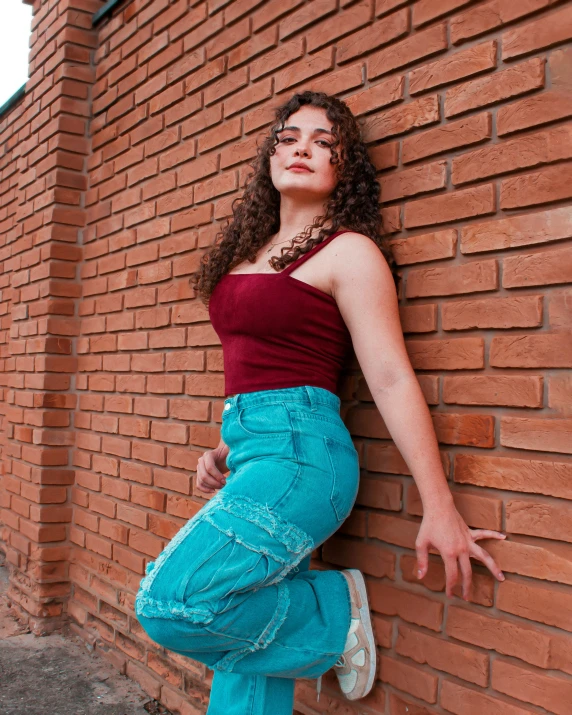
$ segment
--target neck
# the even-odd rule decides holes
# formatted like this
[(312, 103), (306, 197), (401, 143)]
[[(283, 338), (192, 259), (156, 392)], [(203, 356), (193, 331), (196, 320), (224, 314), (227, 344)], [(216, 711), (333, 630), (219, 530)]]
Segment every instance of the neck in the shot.
[(272, 237), (272, 243), (276, 243), (290, 239), (299, 234), (304, 232), (308, 226), (312, 225), (316, 217), (324, 215), (325, 207), (323, 201), (306, 203), (302, 204), (298, 201), (293, 201), (291, 197), (287, 197), (281, 196), (280, 207), (280, 228), (276, 234)]

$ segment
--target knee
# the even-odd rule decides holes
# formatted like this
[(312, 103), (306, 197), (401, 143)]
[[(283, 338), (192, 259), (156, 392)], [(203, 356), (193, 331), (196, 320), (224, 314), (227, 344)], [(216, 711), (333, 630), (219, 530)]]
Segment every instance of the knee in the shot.
[(149, 638), (158, 645), (168, 648), (169, 647), (167, 641), (168, 627), (165, 619), (145, 616), (141, 615), (137, 615), (137, 620)]
[(195, 636), (203, 633), (204, 626), (209, 624), (214, 618), (213, 613), (202, 605), (198, 605), (172, 600), (164, 600), (155, 596), (145, 588), (140, 588), (135, 599), (135, 615), (141, 626), (150, 639), (159, 645), (168, 649), (172, 649), (178, 646), (181, 637)]

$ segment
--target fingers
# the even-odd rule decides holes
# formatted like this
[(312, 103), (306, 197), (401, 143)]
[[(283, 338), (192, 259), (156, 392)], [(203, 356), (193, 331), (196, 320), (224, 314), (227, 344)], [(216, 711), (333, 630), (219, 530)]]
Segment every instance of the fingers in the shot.
[(446, 592), (447, 596), (452, 597), (453, 595), (453, 590), (458, 580), (458, 575), (457, 558), (451, 556), (447, 557), (442, 555), (444, 561), (446, 577)]
[(506, 539), (506, 534), (497, 531), (484, 529), (470, 529), (471, 536), (474, 541), (486, 538)]
[(462, 593), (464, 600), (468, 601), (470, 596), (472, 581), (472, 569), (470, 559), (468, 553), (464, 553), (459, 556), (459, 563), (462, 576)]
[(473, 544), (471, 548), (470, 555), (482, 562), (499, 581), (505, 581), (505, 576), (490, 554), (477, 544)]
[(222, 488), (226, 483), (226, 479), (216, 466), (212, 450), (206, 452), (199, 458), (197, 466), (197, 488), (205, 493), (211, 494), (216, 490)]
[(428, 546), (427, 542), (420, 542), (416, 544), (417, 563), (418, 567), (417, 578), (422, 579), (426, 575), (428, 566)]

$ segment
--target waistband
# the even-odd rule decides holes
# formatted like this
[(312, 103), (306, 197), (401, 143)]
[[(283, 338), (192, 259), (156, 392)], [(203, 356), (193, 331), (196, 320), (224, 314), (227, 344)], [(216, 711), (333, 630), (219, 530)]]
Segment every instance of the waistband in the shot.
[(335, 394), (324, 388), (312, 386), (296, 386), (296, 387), (272, 389), (245, 393), (240, 393), (224, 399), (224, 410), (228, 410), (233, 407), (242, 408), (249, 406), (261, 404), (269, 404), (277, 402), (298, 402), (309, 405), (313, 410), (315, 406), (321, 404), (331, 407), (339, 412), (341, 405), (341, 399)]

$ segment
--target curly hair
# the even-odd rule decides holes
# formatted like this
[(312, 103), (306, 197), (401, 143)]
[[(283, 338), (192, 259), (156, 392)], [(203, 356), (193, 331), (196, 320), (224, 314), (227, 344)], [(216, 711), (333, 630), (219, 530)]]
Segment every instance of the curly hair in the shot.
[[(275, 121), (261, 145), (257, 147), (257, 155), (250, 165), (254, 171), (247, 176), (243, 194), (232, 201), (232, 217), (215, 237), (213, 248), (202, 256), (198, 270), (192, 274), (189, 280), (206, 305), (218, 281), (235, 266), (246, 260), (254, 263), (258, 252), (280, 228), (280, 194), (273, 184), (270, 171), (270, 160), (279, 141), (277, 134), (282, 131), (287, 119), (304, 105), (326, 109), (326, 117), (332, 122), (331, 164), (337, 165), (336, 173), (337, 183), (326, 203), (324, 215), (315, 218), (314, 223), (292, 239), (291, 245), (282, 247), (280, 256), (274, 256), (268, 261), (274, 270), (280, 271), (343, 226), (371, 238), (381, 251), (390, 267), (397, 290), (400, 278), (394, 258), (382, 235), (382, 222), (380, 208), (380, 186), (375, 177), (376, 170), (368, 155), (359, 124), (349, 108), (344, 102), (323, 92), (308, 91), (295, 94), (275, 110)], [(315, 237), (308, 240), (315, 229), (320, 229)], [(341, 152), (336, 151), (341, 139)]]

